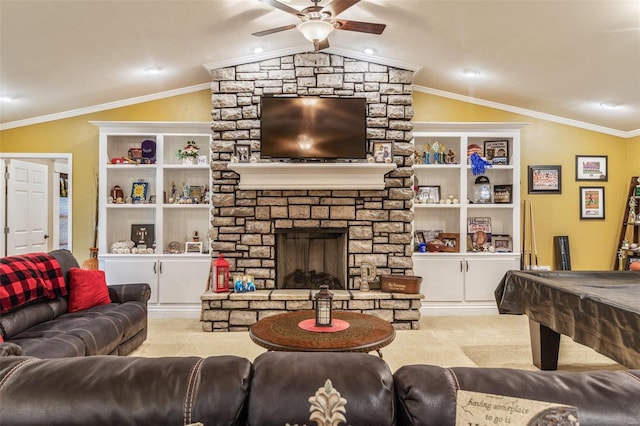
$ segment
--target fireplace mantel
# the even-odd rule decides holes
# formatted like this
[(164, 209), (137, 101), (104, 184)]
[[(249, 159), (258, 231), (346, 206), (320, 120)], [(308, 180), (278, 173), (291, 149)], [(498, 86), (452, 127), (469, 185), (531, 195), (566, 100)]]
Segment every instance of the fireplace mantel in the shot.
[(385, 188), (384, 176), (396, 168), (396, 163), (283, 163), (272, 162), (268, 163), (230, 163), (227, 167), (240, 175), (239, 188), (245, 190), (257, 189), (268, 190), (307, 189), (354, 190), (358, 189), (371, 190), (381, 190)]

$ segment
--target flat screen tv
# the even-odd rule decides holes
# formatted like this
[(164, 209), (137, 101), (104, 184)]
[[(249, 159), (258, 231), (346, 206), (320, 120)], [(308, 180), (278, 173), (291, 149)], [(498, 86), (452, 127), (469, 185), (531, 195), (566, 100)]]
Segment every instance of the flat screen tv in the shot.
[(261, 157), (277, 159), (362, 159), (366, 158), (366, 100), (362, 98), (274, 97), (262, 97), (261, 102)]

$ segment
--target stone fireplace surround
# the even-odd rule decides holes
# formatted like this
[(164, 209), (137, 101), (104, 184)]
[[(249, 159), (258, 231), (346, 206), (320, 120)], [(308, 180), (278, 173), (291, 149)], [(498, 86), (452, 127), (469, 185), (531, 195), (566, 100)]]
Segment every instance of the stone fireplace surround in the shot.
[[(336, 302), (342, 308), (377, 314), (387, 319), (399, 328), (417, 328), (421, 295), (401, 295), (378, 292), (360, 292), (360, 264), (364, 261), (375, 264), (379, 274), (412, 275), (412, 161), (412, 106), (411, 87), (413, 72), (325, 53), (305, 53), (212, 70), (212, 119), (213, 141), (211, 149), (213, 182), (212, 189), (213, 217), (211, 235), (213, 252), (221, 252), (230, 263), (232, 273), (252, 274), (258, 291), (254, 294), (204, 294), (203, 299), (203, 329), (210, 331), (246, 327), (274, 309), (252, 312), (249, 306), (266, 302), (276, 310), (307, 309), (311, 307), (311, 293), (307, 291), (276, 290), (275, 263), (275, 233), (279, 231), (316, 228), (326, 230), (347, 228), (347, 287)], [(235, 143), (250, 143), (254, 153), (259, 153), (260, 137), (259, 98), (264, 95), (277, 96), (308, 96), (363, 97), (367, 99), (367, 142), (394, 142), (393, 167), (384, 177), (384, 189), (339, 188), (309, 189), (315, 186), (251, 189), (240, 184), (242, 171), (232, 170), (241, 164), (230, 164)], [(383, 165), (354, 163), (355, 167), (378, 167)], [(266, 166), (262, 161), (241, 166)], [(229, 311), (221, 309), (223, 305), (238, 307)], [(362, 300), (372, 301), (364, 306)]]

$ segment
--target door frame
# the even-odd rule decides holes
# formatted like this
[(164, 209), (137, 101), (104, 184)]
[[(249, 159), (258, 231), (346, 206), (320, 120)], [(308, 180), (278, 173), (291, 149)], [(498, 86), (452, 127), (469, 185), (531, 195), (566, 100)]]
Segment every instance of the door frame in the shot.
[[(56, 161), (62, 160), (67, 162), (68, 186), (68, 230), (67, 228), (68, 249), (72, 252), (72, 234), (73, 222), (72, 218), (73, 206), (73, 155), (69, 153), (0, 153), (0, 162), (1, 166), (0, 189), (1, 194), (0, 207), (0, 253), (5, 254), (5, 236), (4, 229), (6, 222), (6, 210), (8, 207), (6, 204), (7, 197), (6, 196), (5, 168), (6, 164), (9, 160), (14, 159), (25, 161), (32, 160), (36, 160), (41, 163), (46, 160), (53, 162), (49, 166), (48, 174), (50, 182), (51, 193), (49, 195), (48, 210), (49, 208), (48, 216), (52, 217), (52, 211), (53, 207), (59, 204), (59, 190), (53, 178), (54, 174), (59, 174), (59, 169), (56, 165)], [(50, 234), (58, 235), (59, 229), (51, 229)], [(51, 240), (59, 241), (59, 237)]]

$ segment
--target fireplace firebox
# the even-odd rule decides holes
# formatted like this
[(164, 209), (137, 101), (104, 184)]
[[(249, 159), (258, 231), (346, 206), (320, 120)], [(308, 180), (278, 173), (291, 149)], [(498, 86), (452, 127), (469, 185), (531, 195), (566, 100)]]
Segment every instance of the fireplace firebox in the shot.
[(331, 229), (290, 229), (278, 231), (276, 235), (276, 287), (280, 289), (317, 289), (322, 285), (327, 285), (331, 289), (342, 289), (346, 288), (347, 279), (346, 275), (347, 267), (347, 230), (343, 228), (333, 228)]

